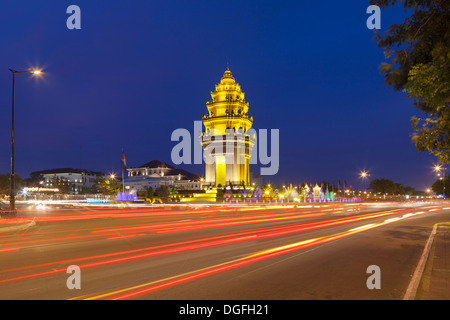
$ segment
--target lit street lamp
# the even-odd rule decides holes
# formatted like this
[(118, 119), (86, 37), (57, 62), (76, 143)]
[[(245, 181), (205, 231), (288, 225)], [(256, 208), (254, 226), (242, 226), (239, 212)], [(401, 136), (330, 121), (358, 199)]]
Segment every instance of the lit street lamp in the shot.
[(442, 195), (444, 200), (445, 198), (445, 181), (446, 177), (445, 173), (446, 167), (444, 166), (436, 165), (434, 168), (434, 172), (435, 170), (437, 174), (440, 178), (440, 172), (442, 169), (442, 177), (439, 179), (442, 179), (443, 187), (443, 191)]
[(42, 72), (39, 70), (17, 71), (12, 69), (8, 69), (12, 72), (12, 123), (11, 158), (11, 164), (10, 187), (10, 214), (15, 214), (15, 180), (14, 159), (15, 134), (15, 73), (29, 73), (38, 75)]
[(366, 180), (369, 175), (368, 172), (364, 171), (363, 170), (360, 174), (360, 176), (364, 181), (364, 191), (366, 191)]

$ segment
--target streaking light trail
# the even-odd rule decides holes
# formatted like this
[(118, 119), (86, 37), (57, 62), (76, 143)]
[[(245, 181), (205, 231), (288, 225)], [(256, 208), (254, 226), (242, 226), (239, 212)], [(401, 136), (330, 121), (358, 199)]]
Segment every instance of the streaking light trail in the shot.
[[(122, 281), (117, 284), (111, 283), (105, 288), (98, 288), (76, 299), (131, 299), (144, 296), (161, 290), (260, 262), (308, 248), (315, 247), (381, 226), (425, 214), (435, 214), (443, 209), (435, 206), (375, 206), (371, 207), (356, 205), (350, 207), (356, 210), (347, 213), (348, 205), (331, 206), (293, 207), (253, 210), (237, 208), (221, 208), (219, 213), (209, 208), (177, 210), (172, 215), (170, 210), (151, 211), (142, 209), (121, 211), (117, 209), (78, 211), (54, 214), (44, 212), (35, 228), (20, 233), (0, 235), (0, 259), (7, 263), (0, 265), (0, 284), (4, 289), (19, 287), (31, 281), (37, 290), (42, 290), (34, 284), (43, 281), (47, 284), (65, 277), (67, 265), (77, 265), (85, 274), (128, 274), (118, 270), (131, 270), (138, 266), (148, 271), (140, 275), (139, 281)], [(172, 267), (173, 261), (188, 261)], [(193, 257), (202, 257), (198, 262)], [(159, 269), (167, 264), (168, 268)]]
[(410, 215), (392, 219), (388, 219), (382, 222), (369, 224), (354, 228), (344, 232), (328, 236), (310, 239), (273, 248), (254, 253), (238, 259), (212, 266), (175, 276), (127, 288), (96, 296), (89, 297), (84, 299), (103, 299), (108, 297), (113, 300), (131, 299), (145, 294), (149, 294), (156, 291), (178, 285), (208, 276), (254, 263), (281, 255), (290, 253), (299, 250), (326, 243), (374, 228), (388, 224), (408, 217), (426, 213), (422, 212), (420, 213), (411, 213)]

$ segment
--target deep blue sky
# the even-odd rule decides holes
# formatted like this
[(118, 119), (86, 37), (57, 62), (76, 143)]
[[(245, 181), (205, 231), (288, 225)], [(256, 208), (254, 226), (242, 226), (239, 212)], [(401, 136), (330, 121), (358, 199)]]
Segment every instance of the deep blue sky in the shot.
[[(20, 70), (40, 66), (45, 73), (39, 80), (25, 73), (16, 76), (16, 172), (25, 177), (32, 171), (63, 167), (72, 167), (107, 172), (120, 170), (121, 149), (125, 149), (128, 166), (138, 166), (156, 158), (171, 164), (170, 151), (176, 143), (170, 141), (172, 130), (184, 127), (193, 133), (193, 122), (206, 112), (206, 101), (228, 65), (246, 95), (255, 129), (280, 129), (280, 169), (277, 177), (267, 177), (267, 181), (289, 183), (345, 180), (357, 187), (362, 185), (357, 173), (363, 169), (369, 170), (372, 178), (386, 178), (423, 190), (435, 180), (430, 168), (437, 159), (425, 153), (418, 153), (410, 141), (410, 117), (417, 112), (410, 99), (386, 85), (378, 69), (385, 57), (373, 39), (373, 31), (366, 29), (368, 1), (292, 1), (240, 0), (218, 1), (207, 0), (113, 1), (39, 1), (3, 0), (0, 12), (0, 60), (4, 70), (0, 74), (0, 172), (7, 173), (10, 169), (11, 75), (8, 68)], [(393, 22), (401, 22), (406, 15), (400, 7), (382, 10), (382, 33)], [(74, 3), (81, 8), (81, 30), (68, 30), (66, 8)], [(203, 175), (203, 165), (180, 167)]]

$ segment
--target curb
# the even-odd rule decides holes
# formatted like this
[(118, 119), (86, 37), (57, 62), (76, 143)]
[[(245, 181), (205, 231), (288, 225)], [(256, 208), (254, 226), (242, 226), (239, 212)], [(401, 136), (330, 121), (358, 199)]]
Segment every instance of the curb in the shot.
[(15, 232), (19, 231), (23, 231), (31, 227), (36, 225), (35, 220), (35, 218), (33, 218), (33, 219), (31, 222), (25, 223), (18, 225), (8, 227), (0, 228), (0, 234), (2, 233)]
[(429, 237), (421, 257), (414, 273), (411, 280), (406, 292), (402, 300), (414, 300), (419, 286), (426, 263), (428, 259), (429, 255), (436, 233), (438, 224), (435, 224)]

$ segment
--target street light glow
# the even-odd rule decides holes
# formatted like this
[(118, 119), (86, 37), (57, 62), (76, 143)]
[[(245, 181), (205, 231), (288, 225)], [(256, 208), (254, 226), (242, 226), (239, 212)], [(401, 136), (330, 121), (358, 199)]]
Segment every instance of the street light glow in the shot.
[(360, 173), (360, 177), (363, 179), (364, 183), (364, 191), (366, 191), (366, 180), (369, 175), (367, 171), (361, 171)]
[[(445, 191), (445, 183), (446, 175), (445, 173), (446, 169), (445, 165), (436, 164), (433, 169), (435, 172), (438, 178), (438, 180), (442, 180), (442, 196), (444, 200), (446, 198)], [(442, 175), (441, 173), (442, 170)]]

